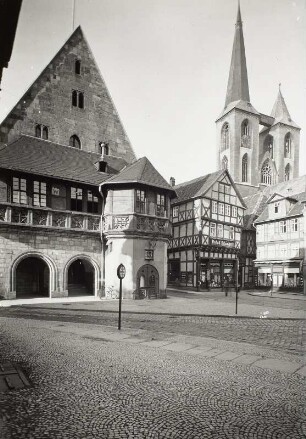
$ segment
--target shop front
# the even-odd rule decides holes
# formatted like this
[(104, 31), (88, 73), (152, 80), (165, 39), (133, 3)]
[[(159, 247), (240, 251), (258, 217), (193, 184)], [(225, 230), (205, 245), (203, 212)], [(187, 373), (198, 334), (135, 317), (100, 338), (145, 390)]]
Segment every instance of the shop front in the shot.
[(200, 258), (199, 282), (200, 290), (215, 289), (222, 289), (226, 283), (230, 287), (235, 287), (236, 270), (237, 264), (237, 260), (217, 259), (208, 259)]
[(255, 261), (255, 265), (258, 269), (258, 278), (257, 283), (259, 288), (278, 290), (303, 290), (302, 260), (300, 259), (293, 261), (293, 260), (281, 262), (271, 261), (265, 263), (259, 261)]

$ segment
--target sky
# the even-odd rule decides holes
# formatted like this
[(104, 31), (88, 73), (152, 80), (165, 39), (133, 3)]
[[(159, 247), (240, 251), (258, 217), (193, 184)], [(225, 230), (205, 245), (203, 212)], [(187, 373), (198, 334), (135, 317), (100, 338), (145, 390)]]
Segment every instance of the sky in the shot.
[[(137, 157), (146, 156), (167, 180), (172, 176), (179, 183), (216, 171), (216, 133), (215, 122), (224, 106), (237, 11), (237, 0), (75, 0), (74, 27), (81, 25), (119, 114)], [(261, 113), (270, 114), (278, 92), (279, 82), (292, 119), (302, 128), (300, 151), (300, 176), (306, 173), (306, 0), (241, 0), (241, 5), (251, 103)], [(23, 0), (12, 56), (8, 69), (4, 69), (0, 98), (0, 121), (4, 118), (72, 33), (73, 27), (73, 0)]]

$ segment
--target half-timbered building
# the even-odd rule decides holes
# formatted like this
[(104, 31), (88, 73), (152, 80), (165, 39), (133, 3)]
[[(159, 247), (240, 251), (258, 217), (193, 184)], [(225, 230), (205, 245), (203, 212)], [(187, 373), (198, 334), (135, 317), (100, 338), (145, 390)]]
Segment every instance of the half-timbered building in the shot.
[(241, 235), (245, 205), (234, 183), (227, 170), (223, 170), (174, 186), (177, 196), (172, 202), (172, 223), (173, 231), (168, 252), (168, 271), (169, 283), (184, 286), (192, 286), (200, 289), (223, 288), (226, 277), (231, 285), (235, 285), (238, 271), (238, 261), (241, 245)]

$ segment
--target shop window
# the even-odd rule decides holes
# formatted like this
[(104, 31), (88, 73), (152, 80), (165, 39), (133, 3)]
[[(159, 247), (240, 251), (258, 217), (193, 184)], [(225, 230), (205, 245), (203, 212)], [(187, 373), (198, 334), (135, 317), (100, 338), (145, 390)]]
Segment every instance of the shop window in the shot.
[(98, 197), (93, 194), (92, 191), (88, 190), (87, 193), (87, 211), (91, 213), (97, 214), (98, 212)]
[(156, 209), (156, 215), (159, 216), (165, 216), (166, 210), (166, 199), (164, 195), (157, 194)]
[(145, 191), (140, 190), (136, 190), (136, 204), (135, 211), (138, 213), (146, 213), (146, 195)]
[(13, 177), (13, 203), (27, 204), (27, 183), (26, 179), (21, 178)]
[(83, 195), (83, 191), (81, 188), (75, 187), (71, 187), (71, 210), (76, 211), (81, 211), (83, 210), (82, 205)]
[(37, 181), (35, 180), (33, 184), (33, 205), (35, 206), (46, 207), (46, 183), (44, 182)]

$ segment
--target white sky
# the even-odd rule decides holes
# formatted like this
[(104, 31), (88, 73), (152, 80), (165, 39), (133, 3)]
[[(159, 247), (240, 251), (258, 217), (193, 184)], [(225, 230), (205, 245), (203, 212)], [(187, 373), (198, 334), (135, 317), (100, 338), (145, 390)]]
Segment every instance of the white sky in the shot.
[[(215, 121), (221, 112), (224, 105), (237, 10), (237, 0), (76, 0), (75, 25), (81, 24), (138, 158), (146, 155), (166, 179), (173, 175), (179, 183), (216, 170), (216, 138)], [(270, 114), (278, 92), (278, 83), (282, 82), (282, 92), (293, 120), (302, 128), (300, 154), (300, 174), (306, 174), (306, 88), (306, 0), (240, 0), (244, 32), (251, 101), (254, 107), (262, 113)], [(0, 100), (0, 120), (2, 120), (63, 44), (72, 32), (72, 14), (73, 0), (23, 0), (12, 57), (9, 68), (4, 70)]]

